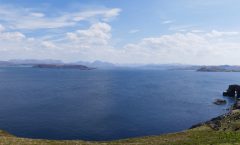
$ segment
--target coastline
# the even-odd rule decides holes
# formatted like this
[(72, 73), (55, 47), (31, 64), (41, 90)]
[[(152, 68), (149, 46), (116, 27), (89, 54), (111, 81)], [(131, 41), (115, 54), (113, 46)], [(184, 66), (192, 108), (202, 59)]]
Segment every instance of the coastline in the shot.
[(208, 121), (194, 125), (190, 128), (186, 130), (179, 132), (160, 135), (154, 136), (148, 136), (132, 138), (124, 139), (109, 141), (94, 141), (72, 140), (53, 140), (39, 139), (21, 138), (10, 134), (4, 131), (0, 131), (0, 144), (17, 144), (21, 145), (34, 144), (39, 145), (37, 144), (42, 144), (46, 145), (51, 144), (56, 145), (60, 144), (79, 145), (85, 144), (89, 145), (102, 144), (106, 145), (111, 144), (155, 144), (164, 145), (199, 144), (217, 144), (232, 143), (230, 144), (240, 143), (240, 111), (236, 105), (238, 102), (237, 100), (232, 106), (228, 113), (219, 116), (211, 119)]
[[(102, 144), (106, 145), (111, 144), (109, 145), (116, 144), (151, 144), (166, 145), (197, 144), (223, 144), (221, 143), (230, 144), (228, 143), (235, 144), (240, 144), (240, 100), (235, 100), (235, 102), (227, 109), (226, 113), (213, 118), (207, 121), (203, 122), (193, 125), (189, 128), (182, 131), (165, 134), (150, 136), (146, 136), (129, 138), (116, 140), (106, 141), (95, 141), (73, 140), (62, 140), (40, 139), (36, 139), (19, 137), (2, 130), (0, 130), (0, 144), (3, 145), (15, 144), (20, 145), (33, 145), (31, 144), (40, 145), (56, 145), (60, 144), (77, 145), (87, 144), (88, 145)], [(228, 90), (222, 93), (225, 96), (229, 96), (230, 98), (234, 98), (231, 96), (232, 86), (234, 89), (237, 85), (230, 85)], [(226, 104), (226, 100), (221, 99), (217, 99), (218, 104), (216, 105), (221, 105), (221, 103)], [(234, 96), (238, 95), (238, 91), (234, 91)], [(217, 102), (212, 102), (215, 104)]]

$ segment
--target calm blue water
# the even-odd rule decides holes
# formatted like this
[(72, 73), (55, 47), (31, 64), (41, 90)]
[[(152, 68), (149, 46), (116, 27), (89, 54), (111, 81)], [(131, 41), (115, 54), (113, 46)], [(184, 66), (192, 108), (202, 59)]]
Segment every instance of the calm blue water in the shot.
[(214, 98), (222, 98), (222, 93), (231, 83), (240, 83), (240, 73), (205, 73), (190, 71), (174, 71), (152, 70), (95, 70), (89, 71), (69, 70), (26, 68), (0, 68), (0, 128), (18, 136), (34, 138), (59, 139), (107, 140), (150, 135), (156, 135), (183, 130), (188, 128), (192, 125), (209, 119), (226, 112), (226, 109), (230, 104), (219, 106), (212, 104)]

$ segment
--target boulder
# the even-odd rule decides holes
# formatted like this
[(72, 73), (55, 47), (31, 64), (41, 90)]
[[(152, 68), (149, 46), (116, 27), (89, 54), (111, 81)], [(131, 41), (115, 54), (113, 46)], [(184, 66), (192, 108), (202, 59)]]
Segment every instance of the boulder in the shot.
[(217, 105), (222, 105), (227, 103), (227, 101), (222, 99), (216, 99), (213, 103)]

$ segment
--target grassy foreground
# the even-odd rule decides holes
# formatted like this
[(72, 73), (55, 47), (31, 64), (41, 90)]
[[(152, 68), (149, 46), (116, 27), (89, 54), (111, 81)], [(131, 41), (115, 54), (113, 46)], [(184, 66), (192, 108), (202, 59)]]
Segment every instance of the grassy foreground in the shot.
[(240, 145), (240, 110), (235, 110), (230, 113), (226, 115), (221, 116), (205, 123), (199, 125), (198, 127), (188, 130), (182, 132), (169, 134), (158, 136), (143, 137), (127, 139), (112, 141), (100, 142), (82, 141), (78, 140), (68, 141), (47, 140), (22, 138), (16, 137), (7, 133), (8, 132), (0, 131), (0, 145), (40, 145), (38, 144), (45, 145), (84, 145), (88, 145), (101, 144), (106, 145), (111, 144), (109, 145), (126, 144), (143, 145), (147, 144), (168, 145), (213, 145), (217, 144), (222, 145)]

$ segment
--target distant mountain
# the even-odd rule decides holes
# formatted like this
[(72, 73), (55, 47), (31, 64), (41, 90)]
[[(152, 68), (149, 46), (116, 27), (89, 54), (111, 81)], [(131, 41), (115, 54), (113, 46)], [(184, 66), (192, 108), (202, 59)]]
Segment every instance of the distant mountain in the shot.
[(124, 68), (141, 69), (151, 69), (168, 70), (196, 70), (200, 68), (202, 66), (193, 65), (177, 64), (178, 63), (166, 64), (115, 64), (107, 62), (98, 61), (90, 62), (79, 61), (77, 62), (72, 64), (80, 64), (85, 65), (90, 67), (103, 68)]
[(98, 61), (99, 60), (92, 62), (79, 61), (71, 64), (78, 64), (85, 65), (90, 67), (99, 68), (105, 68), (105, 69), (109, 68), (113, 68), (118, 67), (116, 65), (108, 62)]
[(14, 64), (8, 61), (0, 61), (0, 66), (9, 66)]
[(181, 66), (178, 66), (174, 67), (171, 69), (169, 70), (194, 70), (195, 71), (201, 68), (203, 66), (195, 65), (185, 65)]
[(200, 68), (202, 66), (193, 65), (177, 64), (149, 64), (147, 65), (137, 66), (137, 68), (146, 69), (153, 69), (168, 70), (196, 70)]
[[(12, 59), (14, 60), (4, 61), (0, 61), (0, 66), (5, 66), (3, 67), (10, 66), (31, 66), (45, 68), (68, 68), (89, 69), (95, 68), (106, 69), (117, 69), (115, 68), (123, 69), (127, 68), (132, 69), (148, 69), (169, 70), (193, 70), (201, 72), (240, 72), (240, 66), (234, 65), (233, 66), (229, 65), (209, 66), (194, 65), (178, 64), (174, 63), (174, 64), (127, 64), (115, 64), (107, 62), (100, 61), (98, 60), (93, 62), (89, 62), (81, 61), (70, 63), (65, 63), (60, 60), (46, 59), (41, 60), (33, 59)], [(82, 68), (80, 67), (83, 66)]]
[(62, 67), (63, 68), (71, 68), (69, 67), (76, 68), (81, 68), (79, 67), (84, 66), (88, 67), (85, 69), (98, 68), (112, 68), (116, 67), (114, 64), (106, 62), (98, 61), (90, 62), (86, 62), (82, 61), (71, 63), (65, 63), (60, 60), (46, 59), (41, 60), (35, 59), (11, 59), (13, 60), (5, 61), (0, 61), (0, 66), (26, 66), (43, 67), (49, 67), (54, 68), (52, 67), (58, 68)]
[(93, 68), (107, 69), (124, 68), (143, 69), (162, 69), (167, 70), (165, 69), (172, 70), (190, 70), (195, 69), (196, 71), (196, 68), (192, 68), (194, 67), (190, 65), (176, 64), (145, 64), (147, 65), (141, 64), (115, 64), (107, 62), (97, 60), (93, 62), (80, 61), (76, 62), (69, 63), (65, 63), (60, 60), (46, 59), (41, 60), (35, 59), (12, 59), (14, 60), (4, 61), (0, 61), (0, 66), (13, 66), (11, 65), (18, 66), (31, 66), (41, 64), (52, 64), (57, 65), (61, 64), (74, 65), (82, 65), (87, 66)]
[(98, 61), (95, 61), (91, 64), (94, 66), (103, 67), (107, 68), (105, 67), (115, 67), (115, 65), (111, 63), (107, 62)]
[(197, 70), (197, 71), (202, 72), (240, 72), (240, 66), (235, 66), (225, 65), (222, 65), (218, 66), (204, 66), (198, 69)]

